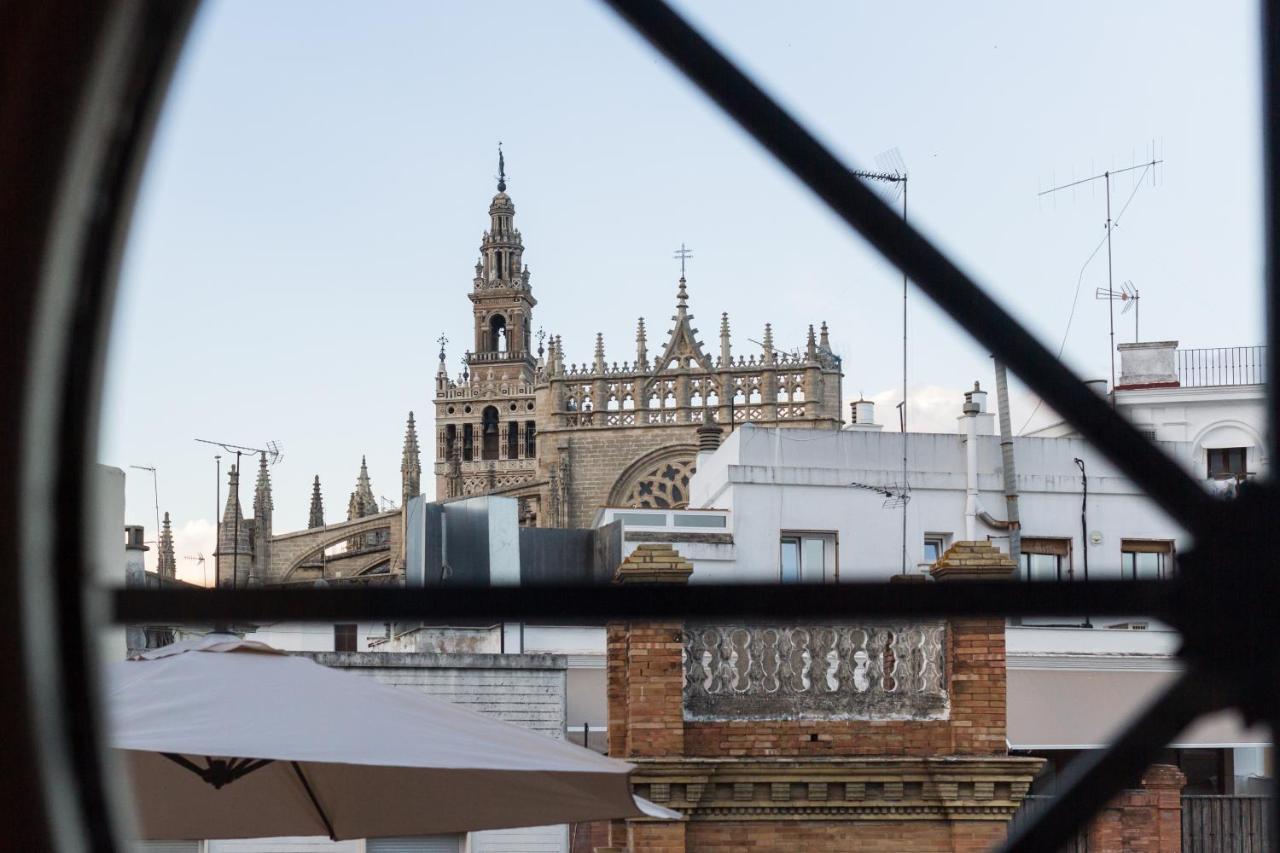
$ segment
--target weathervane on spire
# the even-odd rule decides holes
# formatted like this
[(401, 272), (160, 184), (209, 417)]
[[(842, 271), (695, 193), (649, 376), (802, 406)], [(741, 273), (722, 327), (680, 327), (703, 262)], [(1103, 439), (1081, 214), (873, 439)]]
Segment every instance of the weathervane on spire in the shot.
[(679, 259), (681, 263), (681, 280), (683, 281), (685, 277), (685, 272), (686, 260), (692, 257), (692, 251), (688, 249), (682, 241), (681, 247), (673, 253), (673, 258)]
[(442, 362), (445, 358), (445, 348), (448, 342), (447, 337), (442, 333), (437, 340), (440, 346), (440, 359)]
[(499, 172), (497, 188), (499, 192), (505, 192), (506, 187), (505, 174), (505, 167), (504, 156), (502, 150), (502, 144), (499, 140), (498, 144), (499, 152)]

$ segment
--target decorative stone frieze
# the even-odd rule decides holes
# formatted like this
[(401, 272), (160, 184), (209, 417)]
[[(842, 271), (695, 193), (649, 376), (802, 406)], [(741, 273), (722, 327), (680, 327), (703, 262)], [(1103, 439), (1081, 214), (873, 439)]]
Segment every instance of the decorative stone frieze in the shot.
[(679, 812), (689, 821), (879, 821), (890, 820), (1007, 821), (1023, 802), (1041, 759), (1006, 757), (893, 758), (868, 757), (755, 760), (723, 758), (631, 758), (638, 767), (632, 779), (635, 793)]
[(684, 720), (854, 720), (941, 720), (949, 714), (944, 655), (946, 628), (942, 622), (921, 623), (887, 622), (872, 624), (827, 626), (733, 625), (688, 624), (685, 633), (684, 664)]

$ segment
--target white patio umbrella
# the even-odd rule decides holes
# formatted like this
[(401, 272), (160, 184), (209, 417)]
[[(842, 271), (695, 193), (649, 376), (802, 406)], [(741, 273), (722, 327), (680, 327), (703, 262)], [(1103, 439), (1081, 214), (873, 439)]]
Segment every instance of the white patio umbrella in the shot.
[(426, 835), (642, 816), (677, 818), (678, 814), (632, 797), (628, 778), (633, 766), (428, 696), (340, 671), (231, 635), (212, 635), (155, 650), (109, 667), (108, 696), (112, 746), (125, 751), (142, 839), (186, 839), (324, 835), (336, 839)]

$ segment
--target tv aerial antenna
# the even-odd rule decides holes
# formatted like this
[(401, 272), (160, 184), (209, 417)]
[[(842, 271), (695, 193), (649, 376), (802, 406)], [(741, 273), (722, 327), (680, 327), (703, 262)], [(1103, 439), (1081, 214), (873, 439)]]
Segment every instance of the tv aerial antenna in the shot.
[[(218, 441), (196, 438), (195, 441), (220, 448), (229, 454), (235, 453), (236, 491), (235, 500), (237, 509), (240, 505), (238, 489), (242, 472), (241, 459), (244, 454), (257, 454), (267, 459), (269, 465), (273, 466), (283, 459), (283, 453), (279, 442), (268, 441), (265, 448), (257, 448)], [(215, 553), (217, 570), (215, 576), (220, 573), (221, 524), (220, 519), (217, 526), (218, 540)], [(238, 546), (239, 523), (241, 512), (236, 512), (233, 542)], [(233, 590), (237, 584), (235, 566), (236, 556), (233, 552), (231, 583)], [(221, 577), (215, 577), (215, 584), (220, 583)], [(220, 466), (220, 456), (215, 456), (215, 458)], [(220, 487), (220, 467), (217, 477)], [(215, 501), (219, 501), (220, 497), (216, 495)]]
[(197, 562), (202, 570), (204, 586), (208, 588), (208, 580), (206, 560), (205, 556), (201, 553), (198, 552), (195, 556), (188, 555), (184, 555), (183, 559), (189, 561)]
[[(1102, 181), (1105, 187), (1106, 216), (1105, 223), (1105, 243), (1107, 251), (1107, 292), (1116, 292), (1113, 281), (1112, 234), (1116, 222), (1112, 219), (1111, 200), (1112, 179), (1117, 176), (1143, 169), (1143, 174), (1139, 177), (1138, 184), (1145, 176), (1147, 171), (1151, 171), (1154, 185), (1155, 167), (1165, 162), (1156, 156), (1153, 142), (1151, 158), (1147, 161), (1119, 169), (1107, 171), (1050, 188), (1039, 193), (1039, 198)], [(1111, 401), (1114, 409), (1117, 401), (1114, 391), (1116, 382), (1115, 353), (1115, 311), (1114, 307), (1117, 297), (1100, 297), (1108, 300), (1109, 314), (1110, 363), (1111, 369)]]
[(901, 484), (892, 484), (888, 486), (880, 486), (851, 481), (847, 486), (875, 493), (885, 497), (881, 507), (886, 509), (905, 508), (911, 497), (909, 486)]
[(1135, 343), (1140, 342), (1139, 331), (1139, 307), (1140, 293), (1131, 280), (1125, 280), (1118, 291), (1100, 287), (1095, 290), (1095, 299), (1102, 300), (1120, 301), (1123, 305), (1120, 314), (1124, 315), (1132, 309), (1135, 315)]
[(158, 543), (161, 529), (158, 496), (158, 481), (157, 470), (155, 466), (129, 465), (130, 468), (149, 472), (153, 480), (153, 491), (155, 507), (156, 528), (155, 529), (155, 542)]
[[(901, 574), (907, 574), (907, 523), (906, 506), (910, 489), (908, 478), (907, 404), (908, 399), (908, 277), (904, 268), (902, 292), (902, 400), (898, 405), (900, 428), (902, 435), (902, 469), (901, 500), (902, 518)], [(895, 147), (876, 156), (877, 171), (854, 170), (853, 174), (865, 181), (881, 183), (885, 185), (887, 200), (891, 204), (901, 199), (903, 221), (907, 221), (908, 207), (908, 186), (909, 176), (899, 150)]]

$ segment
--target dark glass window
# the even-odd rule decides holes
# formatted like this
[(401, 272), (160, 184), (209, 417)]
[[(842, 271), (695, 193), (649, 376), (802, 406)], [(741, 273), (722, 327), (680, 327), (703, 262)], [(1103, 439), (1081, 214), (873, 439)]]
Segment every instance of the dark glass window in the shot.
[(353, 652), (357, 651), (357, 624), (346, 623), (346, 624), (334, 624), (334, 650), (338, 652)]
[(1225, 479), (1230, 478), (1243, 479), (1247, 472), (1247, 448), (1212, 448), (1207, 450), (1208, 476), (1213, 479)]

